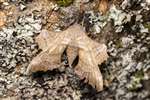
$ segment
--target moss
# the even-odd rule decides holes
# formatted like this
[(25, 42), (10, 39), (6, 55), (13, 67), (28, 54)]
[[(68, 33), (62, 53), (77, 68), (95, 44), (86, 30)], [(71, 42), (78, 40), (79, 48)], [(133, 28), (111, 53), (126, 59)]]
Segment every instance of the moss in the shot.
[(57, 4), (62, 7), (69, 6), (72, 2), (73, 4), (73, 0), (56, 0)]
[(120, 39), (115, 41), (116, 47), (117, 48), (122, 48), (123, 47), (122, 42)]
[(150, 23), (148, 23), (144, 24), (144, 26), (146, 29), (147, 27), (150, 32)]
[(138, 90), (139, 87), (138, 86), (139, 83), (134, 83), (136, 82), (132, 83), (132, 86), (129, 86), (128, 89), (130, 91), (134, 91)]
[(143, 79), (144, 77), (144, 73), (141, 69), (140, 71), (137, 71), (134, 76), (139, 79)]
[(143, 70), (139, 71), (138, 71), (134, 74), (134, 78), (135, 79), (131, 80), (130, 86), (128, 88), (129, 91), (135, 91), (139, 89), (139, 87), (140, 89), (142, 85), (141, 84), (142, 79), (143, 81), (144, 75)]

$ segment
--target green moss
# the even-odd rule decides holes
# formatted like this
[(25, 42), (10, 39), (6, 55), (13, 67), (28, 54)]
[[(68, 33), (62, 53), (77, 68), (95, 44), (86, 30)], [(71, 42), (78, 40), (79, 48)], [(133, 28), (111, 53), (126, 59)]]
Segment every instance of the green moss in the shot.
[(140, 71), (137, 71), (134, 76), (139, 79), (143, 79), (144, 77), (144, 73), (141, 69)]
[(123, 47), (122, 42), (120, 39), (115, 41), (116, 47), (117, 48), (122, 48)]
[(56, 0), (57, 4), (62, 7), (69, 6), (72, 2), (73, 4), (73, 0)]
[(144, 26), (146, 29), (147, 27), (150, 32), (150, 23), (148, 23), (144, 24)]
[(131, 86), (128, 87), (128, 90), (131, 91), (135, 91), (139, 89), (140, 87), (139, 88), (139, 83), (133, 82)]
[(139, 70), (141, 71), (137, 71), (134, 75), (134, 78), (131, 82), (129, 87), (128, 88), (129, 91), (135, 91), (141, 87), (141, 81), (142, 81), (144, 77), (144, 73), (143, 70)]

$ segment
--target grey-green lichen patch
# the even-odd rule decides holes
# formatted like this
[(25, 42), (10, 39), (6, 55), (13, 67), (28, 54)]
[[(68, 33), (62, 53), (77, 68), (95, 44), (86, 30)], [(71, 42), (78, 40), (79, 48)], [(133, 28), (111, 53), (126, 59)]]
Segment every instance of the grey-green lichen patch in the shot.
[[(66, 74), (57, 75), (59, 74), (54, 75), (50, 72), (46, 74), (40, 74), (38, 77), (34, 78), (31, 76), (27, 76), (24, 74), (29, 63), (33, 57), (37, 55), (39, 51), (38, 46), (35, 41), (35, 37), (40, 33), (42, 29), (43, 19), (46, 15), (43, 15), (43, 9), (33, 10), (33, 12), (28, 9), (29, 4), (26, 9), (24, 9), (28, 11), (24, 13), (20, 10), (18, 11), (22, 14), (18, 16), (17, 20), (6, 27), (0, 29), (0, 100), (6, 99), (7, 100), (11, 98), (15, 97), (19, 100), (25, 99), (28, 100), (38, 99), (47, 100), (60, 99), (64, 100), (69, 99), (71, 100), (73, 98), (77, 100), (79, 100), (81, 95), (80, 91), (76, 89), (73, 89), (69, 84)], [(20, 1), (21, 0), (15, 0), (15, 2), (9, 1), (12, 2), (8, 5), (11, 6), (11, 3), (15, 3), (16, 7)], [(32, 7), (34, 7), (33, 4)], [(50, 74), (52, 75), (47, 75)]]
[(99, 33), (101, 32), (106, 25), (112, 21), (113, 21), (113, 24), (115, 28), (116, 33), (117, 32), (121, 32), (124, 27), (123, 24), (128, 23), (126, 22), (130, 22), (131, 18), (132, 15), (125, 12), (119, 9), (114, 5), (111, 5), (109, 11), (106, 13), (108, 14), (102, 15), (99, 13), (95, 13), (91, 11), (86, 12), (86, 14), (90, 15), (89, 18), (89, 23), (93, 25), (92, 30), (92, 31), (94, 34)]
[[(16, 96), (20, 99), (28, 99), (26, 100), (38, 99), (47, 100), (60, 99), (81, 100), (79, 99), (88, 100), (93, 100), (98, 99), (105, 100), (109, 100), (113, 99), (118, 100), (149, 100), (149, 90), (142, 87), (144, 86), (142, 82), (146, 80), (149, 84), (150, 75), (146, 74), (150, 68), (150, 44), (149, 23), (149, 16), (144, 17), (146, 12), (148, 16), (150, 10), (148, 5), (145, 1), (149, 2), (149, 0), (121, 0), (123, 1), (121, 5), (113, 5), (109, 8), (113, 11), (108, 11), (107, 15), (101, 15), (93, 11), (85, 11), (85, 22), (90, 22), (88, 29), (92, 31), (91, 33), (97, 38), (97, 33), (101, 33), (104, 27), (108, 25), (108, 23), (112, 23), (113, 32), (110, 32), (112, 37), (106, 43), (108, 50), (109, 58), (107, 62), (103, 64), (100, 68), (108, 69), (106, 75), (114, 76), (114, 80), (110, 83), (108, 87), (99, 93), (93, 92), (92, 88), (87, 88), (81, 85), (81, 89), (76, 89), (77, 85), (69, 85), (73, 83), (78, 83), (73, 75), (68, 74), (70, 71), (65, 72), (64, 70), (55, 74), (52, 72), (41, 74), (37, 77), (32, 79), (30, 77), (23, 74), (27, 66), (29, 61), (36, 55), (38, 51), (36, 43), (35, 44), (34, 39), (41, 30), (42, 26), (42, 20), (46, 15), (37, 10), (28, 14), (24, 16), (20, 16), (16, 22), (8, 27), (5, 28), (0, 31), (0, 65), (1, 63), (0, 72), (0, 99), (5, 98), (7, 99), (12, 96)], [(62, 26), (69, 26), (68, 21), (74, 22), (75, 12), (76, 11), (75, 7), (66, 7), (62, 7), (63, 9), (67, 9), (68, 13), (62, 17), (66, 18)], [(109, 77), (105, 76), (103, 78), (109, 79)], [(21, 0), (12, 0), (18, 2)], [(27, 5), (25, 10), (29, 9)], [(17, 70), (21, 70), (18, 73)], [(33, 4), (30, 2), (31, 6)], [(116, 13), (116, 18), (114, 17)], [(108, 36), (105, 38), (109, 38)], [(13, 3), (12, 2), (7, 4)], [(123, 14), (124, 16), (120, 15)], [(136, 6), (133, 5), (136, 4)], [(55, 7), (55, 5), (52, 6)]]
[[(93, 34), (100, 33), (102, 32), (104, 28), (108, 23), (112, 23), (113, 25), (113, 27), (111, 27), (115, 30), (114, 31), (119, 33), (120, 32), (124, 31), (125, 28), (128, 32), (129, 29), (126, 28), (127, 26), (131, 28), (131, 29), (132, 30), (136, 30), (135, 27), (140, 27), (140, 31), (143, 32), (148, 32), (146, 27), (144, 28), (142, 24), (140, 25), (143, 21), (143, 17), (142, 12), (147, 11), (145, 10), (149, 10), (149, 9), (148, 5), (144, 2), (140, 0), (136, 2), (137, 1), (130, 1), (124, 0), (125, 1), (121, 3), (123, 4), (119, 7), (113, 4), (111, 5), (109, 10), (105, 15), (101, 15), (101, 14), (97, 12), (89, 11), (85, 12), (85, 21), (89, 21), (90, 27), (89, 29)], [(142, 8), (138, 11), (132, 10), (126, 11), (125, 8), (126, 10), (129, 6), (129, 8), (133, 8), (131, 7), (134, 6), (134, 2), (135, 2), (135, 5), (138, 5)], [(133, 24), (136, 20), (136, 24), (134, 26)], [(133, 3), (130, 4), (130, 2), (133, 2)], [(136, 7), (135, 8), (136, 10)], [(84, 21), (84, 18), (83, 19)]]

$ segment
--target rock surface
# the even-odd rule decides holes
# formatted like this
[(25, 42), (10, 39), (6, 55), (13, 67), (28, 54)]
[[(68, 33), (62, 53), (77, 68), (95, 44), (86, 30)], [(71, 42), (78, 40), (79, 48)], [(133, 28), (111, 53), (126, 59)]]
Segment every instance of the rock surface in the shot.
[[(18, 100), (34, 100), (38, 99), (45, 100), (52, 100), (56, 99), (61, 100), (106, 100), (150, 100), (150, 90), (149, 86), (150, 82), (150, 15), (150, 5), (149, 0), (122, 0), (120, 1), (116, 0), (117, 3), (111, 5), (109, 11), (105, 15), (101, 15), (93, 9), (95, 7), (89, 7), (87, 11), (81, 12), (79, 15), (78, 11), (81, 6), (78, 5), (81, 0), (76, 0), (78, 1), (67, 7), (60, 7), (56, 4), (52, 2), (47, 2), (47, 0), (34, 0), (0, 0), (0, 9), (6, 12), (7, 16), (6, 25), (0, 29), (0, 99), (5, 100), (11, 99)], [(61, 67), (59, 70), (49, 71), (45, 73), (41, 72), (35, 73), (31, 76), (26, 76), (24, 73), (29, 63), (33, 57), (37, 55), (40, 51), (35, 41), (35, 37), (40, 33), (42, 29), (47, 29), (57, 31), (63, 30), (75, 22), (77, 20), (79, 24), (83, 25), (88, 33), (87, 35), (91, 38), (99, 42), (103, 42), (107, 44), (108, 49), (109, 59), (102, 65), (101, 70), (104, 77), (104, 82), (106, 87), (103, 91), (98, 93), (90, 86), (81, 82), (70, 67)], [(58, 18), (59, 20), (52, 23), (48, 19), (48, 15), (51, 15), (51, 12), (59, 14)], [(97, 0), (82, 0), (85, 7), (90, 4), (94, 4)], [(66, 58), (65, 54), (62, 60), (67, 64)]]

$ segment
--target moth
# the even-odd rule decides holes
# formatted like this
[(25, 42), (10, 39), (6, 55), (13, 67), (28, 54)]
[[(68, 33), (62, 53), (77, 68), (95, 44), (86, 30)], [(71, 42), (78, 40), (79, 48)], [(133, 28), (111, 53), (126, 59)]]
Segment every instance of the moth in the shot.
[(36, 38), (36, 42), (38, 43), (40, 49), (42, 49), (42, 52), (38, 54), (35, 58), (33, 58), (29, 65), (27, 69), (27, 74), (31, 74), (32, 72), (43, 71), (52, 70), (58, 68), (63, 65), (61, 61), (61, 56), (66, 49), (69, 65), (71, 66), (77, 56), (79, 57), (78, 63), (77, 64), (74, 68), (75, 73), (82, 79), (85, 78), (85, 82), (87, 82), (93, 87), (97, 89), (97, 91), (101, 91), (103, 88), (103, 80), (102, 75), (98, 66), (98, 64), (100, 64), (104, 62), (108, 57), (107, 52), (107, 48), (105, 44), (101, 44), (93, 40), (86, 35), (86, 33), (81, 25), (77, 24), (75, 24), (63, 31), (57, 32), (43, 30)]

